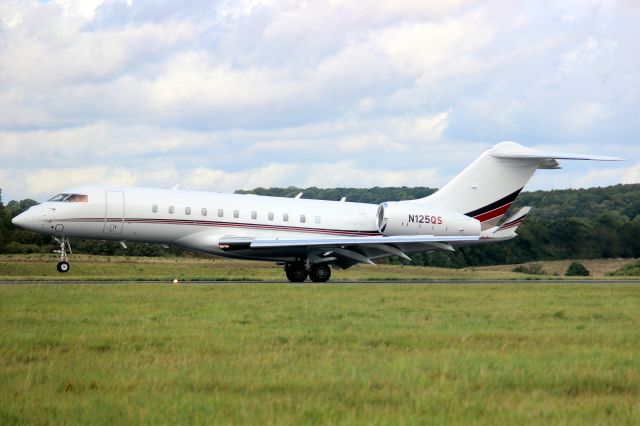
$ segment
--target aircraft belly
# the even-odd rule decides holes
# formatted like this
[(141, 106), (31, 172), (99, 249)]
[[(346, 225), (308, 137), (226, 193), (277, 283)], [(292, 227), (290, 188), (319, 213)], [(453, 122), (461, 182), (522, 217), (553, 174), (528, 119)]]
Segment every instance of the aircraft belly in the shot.
[(254, 249), (238, 249), (231, 251), (223, 251), (219, 245), (220, 238), (246, 238), (248, 242), (256, 238), (293, 238), (310, 239), (319, 237), (317, 233), (301, 232), (275, 232), (270, 230), (250, 229), (232, 229), (221, 227), (201, 227), (200, 229), (195, 228), (193, 232), (175, 240), (174, 243), (180, 246), (201, 252), (228, 257), (259, 260), (286, 261), (292, 261), (300, 257), (305, 257), (313, 253), (320, 254), (327, 251), (326, 249), (301, 247)]
[(292, 262), (296, 260), (296, 256), (289, 252), (285, 254), (279, 253), (265, 253), (261, 251), (257, 252), (254, 250), (238, 250), (240, 251), (228, 252), (222, 252), (222, 251), (213, 253), (207, 252), (209, 254), (219, 255), (219, 256), (238, 259), (251, 260), (269, 261), (278, 262)]

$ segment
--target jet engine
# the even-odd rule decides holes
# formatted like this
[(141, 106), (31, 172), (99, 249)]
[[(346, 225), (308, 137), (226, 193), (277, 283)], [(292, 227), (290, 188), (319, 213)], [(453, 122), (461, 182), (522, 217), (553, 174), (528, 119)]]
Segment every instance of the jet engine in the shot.
[(379, 206), (377, 214), (377, 227), (379, 232), (386, 236), (411, 235), (425, 235), (470, 236), (479, 235), (481, 230), (480, 221), (460, 213), (415, 202), (384, 202)]

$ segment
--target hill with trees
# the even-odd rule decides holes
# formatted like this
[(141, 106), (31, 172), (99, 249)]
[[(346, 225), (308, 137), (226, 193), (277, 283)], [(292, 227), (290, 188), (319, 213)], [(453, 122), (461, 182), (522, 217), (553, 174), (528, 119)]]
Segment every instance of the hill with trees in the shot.
[[(523, 206), (533, 207), (524, 224), (518, 228), (519, 237), (507, 242), (464, 248), (454, 253), (429, 253), (414, 255), (410, 264), (451, 267), (473, 266), (546, 260), (627, 257), (640, 257), (640, 183), (596, 188), (523, 192), (514, 203), (513, 210)], [(235, 191), (239, 193), (292, 197), (303, 191), (303, 198), (334, 200), (347, 196), (347, 201), (357, 202), (378, 203), (391, 200), (405, 200), (424, 197), (436, 191), (432, 188), (415, 187), (335, 188), (289, 188), (259, 188), (249, 191)], [(37, 203), (33, 200), (12, 201), (3, 206), (0, 191), (0, 253), (49, 252), (52, 247), (50, 237), (15, 228), (11, 223), (11, 218)], [(73, 241), (75, 250), (83, 253), (113, 255), (123, 254), (156, 256), (161, 255), (185, 255), (184, 251), (177, 248), (167, 250), (157, 245), (131, 244), (125, 249), (115, 242), (87, 241)], [(392, 259), (393, 262), (406, 262), (399, 259)]]

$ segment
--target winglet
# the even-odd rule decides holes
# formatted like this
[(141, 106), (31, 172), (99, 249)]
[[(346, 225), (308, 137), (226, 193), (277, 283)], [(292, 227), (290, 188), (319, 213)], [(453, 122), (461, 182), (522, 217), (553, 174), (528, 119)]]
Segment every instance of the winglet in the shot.
[(524, 219), (531, 209), (531, 207), (523, 207), (516, 212), (516, 214), (512, 216), (500, 226), (498, 227), (497, 232), (505, 229), (513, 228), (517, 228), (518, 225), (522, 223)]
[(502, 225), (493, 227), (484, 231), (482, 237), (485, 239), (507, 239), (515, 237), (517, 235), (515, 231), (519, 225), (523, 222), (526, 216), (532, 208), (530, 207), (523, 207), (516, 212), (515, 214), (505, 221)]

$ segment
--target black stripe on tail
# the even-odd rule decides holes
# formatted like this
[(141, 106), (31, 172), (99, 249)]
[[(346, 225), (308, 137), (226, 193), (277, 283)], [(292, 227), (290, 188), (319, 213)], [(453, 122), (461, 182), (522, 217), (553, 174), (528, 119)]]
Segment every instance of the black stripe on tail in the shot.
[(488, 205), (478, 209), (472, 211), (465, 214), (466, 216), (473, 217), (477, 216), (490, 211), (496, 209), (514, 201), (522, 190), (523, 187), (506, 196)]

